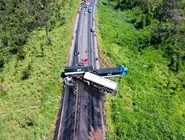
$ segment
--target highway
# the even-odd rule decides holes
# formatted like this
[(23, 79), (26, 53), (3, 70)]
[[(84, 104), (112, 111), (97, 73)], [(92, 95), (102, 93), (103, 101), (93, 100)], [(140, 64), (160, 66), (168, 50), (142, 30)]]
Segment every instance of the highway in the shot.
[[(70, 87), (65, 84), (62, 92), (62, 96), (60, 109), (57, 118), (55, 133), (54, 138), (56, 140), (87, 140), (91, 138), (95, 138), (99, 140), (103, 140), (106, 139), (104, 120), (104, 116), (102, 111), (103, 109), (103, 100), (104, 96), (98, 90), (83, 83), (75, 79), (75, 86)], [(78, 63), (82, 61), (83, 58), (88, 58), (88, 62), (87, 65), (99, 68), (99, 63), (95, 58), (97, 57), (96, 38), (90, 30), (95, 24), (94, 20), (95, 0), (91, 0), (89, 6), (93, 8), (91, 13), (87, 12), (87, 8), (82, 7), (81, 14), (77, 15), (75, 28), (74, 29), (73, 37), (70, 53), (74, 55), (69, 55), (68, 65), (78, 65)], [(79, 55), (77, 55), (78, 53), (79, 51)]]

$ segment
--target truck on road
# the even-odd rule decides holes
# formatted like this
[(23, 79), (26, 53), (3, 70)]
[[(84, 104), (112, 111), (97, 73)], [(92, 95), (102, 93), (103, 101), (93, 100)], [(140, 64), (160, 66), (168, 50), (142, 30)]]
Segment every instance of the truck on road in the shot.
[(81, 81), (97, 88), (103, 92), (112, 93), (117, 93), (118, 89), (117, 87), (117, 83), (104, 77), (113, 77), (122, 76), (126, 75), (128, 70), (126, 66), (122, 65), (116, 68), (111, 68), (95, 69), (94, 67), (90, 66), (69, 66), (65, 67), (64, 71), (62, 72), (61, 76), (64, 80), (65, 84), (69, 86), (73, 86), (75, 84), (73, 80), (71, 79), (75, 78), (80, 80)]
[(108, 79), (107, 79), (103, 77), (101, 77), (92, 73), (88, 72), (86, 72), (83, 77), (85, 83), (86, 81), (88, 84), (88, 85), (98, 88), (100, 91), (110, 93), (117, 93), (118, 89), (117, 87), (117, 83)]

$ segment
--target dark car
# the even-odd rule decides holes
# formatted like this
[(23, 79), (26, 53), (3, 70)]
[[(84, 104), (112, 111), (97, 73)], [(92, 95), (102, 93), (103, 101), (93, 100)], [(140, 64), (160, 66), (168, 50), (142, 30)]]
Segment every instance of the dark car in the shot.
[(89, 13), (93, 12), (92, 11), (92, 7), (89, 7), (88, 10)]
[(74, 55), (77, 56), (79, 55), (79, 52), (75, 52)]

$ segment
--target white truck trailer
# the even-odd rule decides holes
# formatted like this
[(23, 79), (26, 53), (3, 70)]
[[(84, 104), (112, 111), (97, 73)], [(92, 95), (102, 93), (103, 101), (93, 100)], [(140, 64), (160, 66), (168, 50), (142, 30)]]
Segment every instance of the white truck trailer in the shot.
[(102, 91), (102, 92), (113, 93), (111, 92), (117, 93), (118, 89), (117, 87), (117, 83), (108, 79), (99, 76), (89, 72), (85, 72), (84, 76), (83, 77), (86, 82)]

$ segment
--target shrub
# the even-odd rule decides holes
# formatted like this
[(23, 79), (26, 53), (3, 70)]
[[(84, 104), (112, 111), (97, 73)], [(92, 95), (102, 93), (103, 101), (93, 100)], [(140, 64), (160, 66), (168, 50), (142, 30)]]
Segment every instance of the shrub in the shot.
[(24, 70), (22, 73), (21, 79), (24, 80), (28, 79), (30, 75), (30, 71), (27, 69), (28, 70)]
[(0, 59), (0, 68), (3, 68), (4, 66), (4, 59), (2, 59), (4, 58)]
[(24, 70), (23, 70), (22, 74), (21, 79), (24, 80), (28, 79), (31, 74), (31, 64), (29, 64), (27, 68)]

